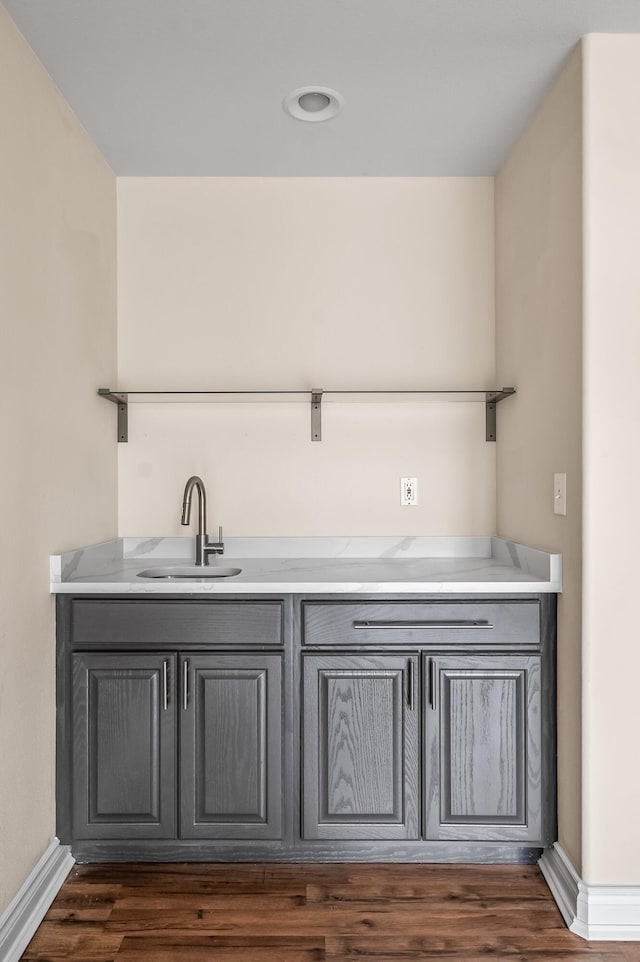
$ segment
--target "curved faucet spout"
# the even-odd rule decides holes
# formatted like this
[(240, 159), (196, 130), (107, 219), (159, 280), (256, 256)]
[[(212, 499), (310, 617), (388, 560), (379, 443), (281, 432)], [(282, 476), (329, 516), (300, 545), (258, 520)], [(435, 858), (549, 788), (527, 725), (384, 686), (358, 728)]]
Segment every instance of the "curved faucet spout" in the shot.
[(194, 487), (197, 492), (199, 501), (198, 522), (198, 535), (203, 536), (206, 532), (206, 493), (203, 481), (199, 476), (191, 476), (186, 483), (184, 491), (181, 524), (185, 526), (189, 525), (190, 521), (191, 505), (191, 499)]

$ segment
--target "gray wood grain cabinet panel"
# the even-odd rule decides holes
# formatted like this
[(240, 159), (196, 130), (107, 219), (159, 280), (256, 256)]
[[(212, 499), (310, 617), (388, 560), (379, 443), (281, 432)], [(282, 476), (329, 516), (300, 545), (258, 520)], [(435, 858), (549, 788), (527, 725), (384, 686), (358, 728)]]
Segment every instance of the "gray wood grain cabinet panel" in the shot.
[(253, 654), (235, 655), (189, 655), (181, 658), (182, 704), (180, 723), (181, 781), (181, 837), (219, 839), (276, 839), (282, 836), (282, 715), (281, 656)]
[(76, 838), (128, 838), (167, 839), (175, 836), (175, 706), (168, 698), (169, 679), (175, 672), (175, 658), (159, 653), (132, 653), (106, 654), (73, 654), (73, 676), (72, 707), (74, 730), (73, 757), (73, 831)]
[(192, 600), (188, 601), (137, 599), (79, 599), (72, 602), (71, 630), (72, 642), (76, 647), (135, 645), (139, 649), (145, 648), (206, 646), (210, 648), (281, 647), (283, 643), (283, 604), (281, 600), (265, 601)]
[(480, 647), (537, 645), (540, 637), (540, 606), (536, 600), (518, 600), (506, 603), (486, 600), (470, 601), (427, 601), (360, 602), (346, 601), (304, 601), (302, 615), (303, 644), (314, 646), (438, 646), (462, 645)]
[(429, 693), (424, 715), (425, 769), (424, 774), (425, 822), (427, 839), (538, 841), (542, 836), (541, 743), (541, 693), (539, 656), (424, 656), (424, 690)]
[(339, 655), (307, 655), (304, 659), (303, 754), (303, 818), (304, 838), (311, 839), (417, 839), (419, 835), (418, 715), (415, 690), (416, 656), (353, 656)]

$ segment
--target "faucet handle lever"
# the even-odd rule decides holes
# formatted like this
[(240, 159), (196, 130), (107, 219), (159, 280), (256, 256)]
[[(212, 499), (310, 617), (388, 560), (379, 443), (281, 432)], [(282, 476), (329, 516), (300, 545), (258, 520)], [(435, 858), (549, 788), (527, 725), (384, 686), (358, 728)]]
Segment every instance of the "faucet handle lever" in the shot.
[(224, 544), (222, 538), (223, 536), (222, 527), (223, 526), (219, 525), (218, 530), (218, 541), (216, 542), (208, 541), (208, 549), (210, 553), (217, 554), (224, 554)]

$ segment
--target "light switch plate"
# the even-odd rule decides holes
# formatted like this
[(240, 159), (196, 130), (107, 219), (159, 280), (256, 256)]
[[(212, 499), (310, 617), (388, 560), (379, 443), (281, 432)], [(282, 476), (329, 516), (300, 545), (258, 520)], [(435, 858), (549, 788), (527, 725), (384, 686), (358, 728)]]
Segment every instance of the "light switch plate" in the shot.
[(566, 516), (566, 473), (554, 473), (554, 513), (558, 515)]

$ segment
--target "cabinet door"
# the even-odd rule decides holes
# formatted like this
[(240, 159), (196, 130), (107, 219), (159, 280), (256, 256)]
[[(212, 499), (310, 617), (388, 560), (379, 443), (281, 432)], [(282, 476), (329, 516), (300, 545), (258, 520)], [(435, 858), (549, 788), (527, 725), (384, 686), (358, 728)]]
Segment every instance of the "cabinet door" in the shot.
[(163, 839), (175, 837), (175, 713), (171, 690), (176, 657), (159, 653), (126, 653), (92, 654), (73, 654), (73, 820), (75, 837), (97, 839)]
[(425, 765), (424, 769), (425, 833), (427, 839), (538, 841), (541, 835), (541, 701), (539, 656), (472, 656), (468, 657), (424, 657), (424, 689), (427, 694), (424, 716)]
[(308, 655), (304, 658), (303, 750), (303, 832), (306, 839), (415, 839), (419, 837), (418, 713), (415, 672), (417, 656), (355, 656), (339, 655)]
[(180, 665), (182, 683), (181, 728), (181, 837), (188, 838), (229, 839), (279, 839), (282, 834), (282, 715), (281, 656), (256, 654), (216, 655), (183, 655)]

